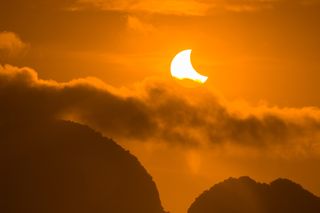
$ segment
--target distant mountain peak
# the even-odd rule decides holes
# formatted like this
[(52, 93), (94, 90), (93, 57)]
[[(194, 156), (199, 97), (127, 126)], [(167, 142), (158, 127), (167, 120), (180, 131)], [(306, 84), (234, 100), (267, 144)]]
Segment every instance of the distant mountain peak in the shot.
[(245, 176), (238, 178), (230, 178), (222, 182), (215, 185), (200, 195), (189, 208), (188, 213), (210, 213), (214, 212), (233, 213), (320, 213), (320, 198), (307, 191), (300, 185), (290, 180), (282, 178), (277, 179), (269, 184), (263, 183), (259, 183), (247, 176)]
[(2, 213), (44, 213), (68, 213), (72, 212), (83, 213), (98, 213), (102, 212), (119, 213), (164, 213), (156, 186), (151, 177), (137, 159), (131, 154), (113, 141), (104, 137), (99, 133), (86, 126), (72, 122), (60, 121), (43, 121), (9, 131), (1, 129), (6, 134), (0, 134), (0, 166), (2, 173), (0, 177), (0, 208)]

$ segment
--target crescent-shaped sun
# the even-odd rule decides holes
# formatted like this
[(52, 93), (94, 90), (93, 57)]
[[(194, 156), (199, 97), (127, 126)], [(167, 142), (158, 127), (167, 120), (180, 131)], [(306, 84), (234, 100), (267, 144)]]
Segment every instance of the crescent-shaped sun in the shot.
[(200, 83), (204, 83), (207, 81), (208, 77), (200, 74), (193, 68), (191, 61), (191, 55), (192, 49), (187, 49), (189, 50), (184, 50), (178, 53), (173, 59), (171, 63), (171, 75), (176, 78), (181, 80), (186, 79), (192, 80)]

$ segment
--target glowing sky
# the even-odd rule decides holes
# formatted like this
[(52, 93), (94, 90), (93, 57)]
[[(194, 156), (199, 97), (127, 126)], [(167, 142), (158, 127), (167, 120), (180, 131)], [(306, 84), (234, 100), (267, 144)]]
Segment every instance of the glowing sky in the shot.
[[(33, 89), (41, 91), (45, 88), (43, 95), (48, 100), (52, 99), (49, 91), (66, 86), (71, 89), (74, 95), (68, 96), (62, 88), (55, 96), (64, 101), (51, 100), (61, 103), (43, 112), (87, 124), (114, 139), (135, 154), (155, 179), (165, 208), (175, 213), (183, 213), (196, 196), (213, 184), (230, 176), (250, 175), (258, 180), (268, 182), (280, 176), (287, 177), (300, 182), (309, 190), (320, 195), (319, 173), (320, 153), (320, 95), (319, 90), (320, 68), (320, 3), (315, 0), (163, 0), (137, 0), (133, 1), (117, 0), (2, 0), (0, 7), (0, 82), (6, 82), (15, 88), (22, 84), (28, 93), (33, 94)], [(170, 75), (170, 62), (179, 51), (192, 48), (192, 61), (195, 69), (210, 78), (204, 86), (196, 89), (182, 88), (174, 83)], [(46, 108), (37, 100), (24, 98), (21, 104)], [(108, 125), (105, 120), (112, 121), (113, 125)], [(96, 78), (85, 79), (88, 75)], [(71, 81), (65, 84), (56, 83)], [(86, 94), (93, 98), (87, 99)]]

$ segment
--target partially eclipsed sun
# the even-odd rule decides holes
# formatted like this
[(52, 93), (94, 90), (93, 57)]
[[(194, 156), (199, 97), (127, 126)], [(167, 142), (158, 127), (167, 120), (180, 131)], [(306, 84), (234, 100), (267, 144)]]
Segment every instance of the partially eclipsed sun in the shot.
[(200, 83), (204, 83), (207, 81), (208, 77), (200, 74), (193, 68), (191, 61), (191, 53), (192, 51), (193, 50), (190, 49), (182, 51), (175, 56), (171, 63), (171, 75), (176, 78), (181, 80), (186, 79), (192, 80)]

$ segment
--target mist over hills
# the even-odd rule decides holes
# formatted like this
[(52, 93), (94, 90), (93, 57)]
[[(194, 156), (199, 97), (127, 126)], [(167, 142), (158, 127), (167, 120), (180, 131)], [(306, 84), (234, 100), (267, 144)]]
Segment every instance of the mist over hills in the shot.
[(238, 178), (230, 178), (222, 182), (215, 185), (208, 190), (204, 192), (193, 202), (188, 211), (188, 213), (211, 213), (215, 212), (220, 213), (316, 213), (320, 212), (320, 198), (312, 194), (297, 184), (287, 179), (278, 179), (268, 184), (257, 182), (248, 177), (242, 177)]
[(5, 213), (69, 213), (73, 212), (84, 213), (92, 212), (133, 213), (163, 213), (163, 211), (156, 186), (151, 177), (135, 157), (111, 140), (103, 137), (98, 133), (87, 127), (79, 124), (63, 121), (40, 121), (36, 123), (16, 124), (16, 128), (9, 128), (10, 124), (6, 123), (7, 128), (2, 127), (0, 131), (0, 166), (1, 170), (0, 183), (0, 212)]
[[(97, 213), (101, 212), (124, 213), (165, 213), (162, 206), (156, 186), (151, 177), (135, 157), (111, 140), (103, 137), (98, 133), (86, 126), (72, 122), (55, 120), (37, 119), (37, 122), (26, 123), (20, 122), (15, 123), (5, 122), (0, 131), (0, 166), (2, 175), (0, 177), (0, 211), (6, 213), (39, 213), (74, 212), (85, 213), (92, 212)], [(278, 179), (268, 184), (257, 182), (248, 177), (230, 178), (214, 186), (200, 195), (189, 208), (188, 213), (211, 213), (215, 212), (236, 213), (320, 213), (320, 198), (307, 191), (297, 184), (287, 179)]]

